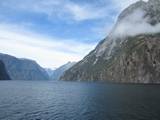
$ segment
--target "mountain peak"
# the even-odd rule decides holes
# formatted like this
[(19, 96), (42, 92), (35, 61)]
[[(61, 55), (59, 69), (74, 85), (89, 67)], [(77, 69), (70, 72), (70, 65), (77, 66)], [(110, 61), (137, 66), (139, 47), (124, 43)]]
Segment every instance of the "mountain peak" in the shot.
[(149, 3), (156, 3), (160, 2), (160, 0), (149, 0)]
[(106, 39), (100, 42), (96, 48), (85, 57), (85, 58), (68, 70), (65, 73), (61, 78), (63, 80), (87, 80), (91, 81), (96, 80), (103, 80), (111, 82), (128, 83), (160, 83), (160, 76), (159, 72), (160, 68), (159, 63), (160, 65), (160, 58), (159, 60), (160, 54), (159, 55), (160, 47), (160, 41), (159, 43), (160, 37), (160, 22), (160, 0), (152, 0), (145, 2), (141, 0), (133, 4), (128, 7), (119, 15), (118, 20), (116, 24), (109, 35)]
[(123, 12), (119, 15), (118, 20), (119, 21), (120, 21), (124, 18), (132, 13), (137, 9), (143, 9), (146, 5), (148, 3), (142, 0), (141, 0), (139, 1), (138, 1), (131, 5), (125, 9), (123, 10), (125, 11), (121, 11)]

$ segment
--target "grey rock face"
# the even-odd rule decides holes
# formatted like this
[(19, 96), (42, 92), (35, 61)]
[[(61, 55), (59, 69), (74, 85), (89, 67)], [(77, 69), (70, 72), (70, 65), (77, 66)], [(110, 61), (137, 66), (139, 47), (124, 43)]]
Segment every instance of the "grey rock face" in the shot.
[[(65, 73), (61, 78), (63, 80), (77, 80), (84, 81), (82, 80), (91, 81), (102, 80), (102, 81), (126, 83), (160, 83), (160, 65), (159, 67), (160, 59), (160, 51), (159, 47), (160, 45), (159, 38), (160, 38), (159, 34), (160, 30), (152, 33), (152, 31), (146, 33), (142, 31), (138, 33), (131, 35), (130, 34), (123, 36), (115, 36), (117, 29), (124, 21), (131, 20), (131, 22), (141, 25), (145, 21), (144, 25), (148, 25), (152, 28), (160, 23), (160, 0), (150, 0), (147, 2), (140, 1), (135, 3), (124, 10), (119, 16), (116, 24), (112, 30), (108, 37), (99, 43), (97, 47), (85, 57), (85, 58), (68, 70)], [(134, 16), (134, 12), (140, 10), (143, 14), (141, 16), (136, 19), (132, 17), (132, 13)], [(131, 30), (138, 31), (138, 28), (133, 27)], [(132, 31), (127, 31), (130, 32)]]
[(48, 80), (49, 78), (49, 77), (45, 70), (34, 61), (26, 59), (19, 59), (15, 57), (8, 55), (4, 54), (0, 54), (0, 60), (3, 61), (6, 67), (6, 69), (8, 73), (12, 80)]
[(1, 61), (0, 62), (0, 80), (10, 80), (10, 78), (6, 70), (4, 63)]
[(107, 68), (103, 74), (102, 80), (105, 80), (107, 77), (107, 80), (111, 82), (132, 83), (160, 83), (160, 36), (159, 34), (156, 34), (152, 35), (139, 35), (135, 37), (126, 38), (128, 39), (126, 43), (122, 43), (124, 44), (119, 48), (118, 55), (113, 56), (111, 63), (107, 64)]

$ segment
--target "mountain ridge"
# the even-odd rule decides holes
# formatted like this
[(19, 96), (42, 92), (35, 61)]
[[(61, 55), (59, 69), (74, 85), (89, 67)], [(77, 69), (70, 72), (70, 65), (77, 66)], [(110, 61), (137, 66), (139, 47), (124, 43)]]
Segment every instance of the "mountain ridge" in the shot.
[[(159, 27), (160, 19), (160, 0), (150, 0), (147, 2), (139, 1), (131, 5), (123, 11), (118, 18), (117, 22), (108, 36), (102, 41), (97, 45), (97, 47), (86, 56), (78, 63), (67, 71), (65, 73), (61, 78), (61, 80), (68, 80), (91, 81), (103, 81), (125, 83), (159, 83), (160, 79), (159, 74), (154, 79), (154, 73), (147, 68), (152, 68), (153, 72), (155, 70), (157, 75), (160, 71), (159, 66), (159, 59), (153, 58), (156, 59), (156, 68), (154, 67), (155, 61), (151, 61), (150, 59), (153, 59), (151, 54), (155, 54), (154, 58), (160, 55), (156, 51), (160, 51), (158, 45), (160, 45), (159, 40), (160, 25)], [(142, 44), (137, 41), (142, 41), (140, 38), (150, 41), (149, 43), (143, 42), (145, 43), (141, 46), (143, 49), (139, 48), (135, 49), (133, 57), (131, 52), (133, 45), (138, 46)], [(136, 67), (132, 66), (130, 68), (126, 67), (129, 66), (128, 59), (133, 58), (136, 65), (139, 65)], [(139, 51), (143, 51), (141, 56), (142, 56), (148, 60), (148, 63), (145, 62), (143, 58), (139, 56)], [(130, 51), (131, 56), (126, 57), (127, 51)], [(153, 53), (150, 49), (154, 49), (154, 46), (156, 49)], [(143, 75), (148, 75), (148, 77), (143, 77)], [(135, 71), (143, 72), (140, 74)], [(142, 68), (137, 67), (143, 65)], [(146, 27), (151, 28), (146, 30)], [(127, 64), (121, 64), (125, 62)]]
[(36, 61), (22, 58), (17, 58), (13, 56), (6, 54), (4, 54), (0, 53), (0, 60), (3, 61), (6, 67), (6, 69), (8, 73), (12, 80), (49, 80), (48, 74), (46, 72), (41, 66), (36, 63)]

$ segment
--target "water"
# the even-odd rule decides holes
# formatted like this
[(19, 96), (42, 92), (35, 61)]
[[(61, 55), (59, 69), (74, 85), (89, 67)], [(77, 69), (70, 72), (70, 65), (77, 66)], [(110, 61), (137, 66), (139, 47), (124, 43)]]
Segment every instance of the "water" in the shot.
[(53, 82), (31, 81), (0, 81), (0, 120), (160, 120), (160, 85), (117, 85), (98, 83), (91, 83), (69, 82)]

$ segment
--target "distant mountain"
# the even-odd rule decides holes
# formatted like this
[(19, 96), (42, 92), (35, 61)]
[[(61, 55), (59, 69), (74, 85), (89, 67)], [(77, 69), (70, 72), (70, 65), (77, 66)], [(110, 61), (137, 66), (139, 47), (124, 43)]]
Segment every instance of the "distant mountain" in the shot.
[(5, 54), (0, 54), (0, 60), (5, 64), (6, 68), (6, 69), (8, 72), (8, 73), (12, 80), (49, 80), (49, 77), (45, 70), (34, 61), (26, 59), (20, 59), (13, 56), (12, 56)]
[(49, 68), (45, 68), (46, 71), (49, 77), (51, 77), (54, 72), (54, 70)]
[(4, 63), (0, 60), (0, 80), (10, 80), (10, 78), (6, 70)]
[(63, 65), (60, 67), (54, 70), (48, 69), (47, 69), (49, 76), (50, 74), (50, 79), (53, 80), (59, 80), (62, 75), (63, 75), (65, 71), (72, 67), (72, 66), (76, 64), (76, 62), (70, 62), (66, 63), (65, 65)]
[(160, 24), (160, 0), (149, 0), (147, 3), (141, 0), (131, 5), (122, 12), (119, 16), (117, 22), (108, 36), (98, 44), (98, 46), (92, 51), (82, 60), (65, 72), (65, 74), (61, 78), (61, 80), (68, 80), (91, 81), (103, 81), (121, 83), (160, 83)]

